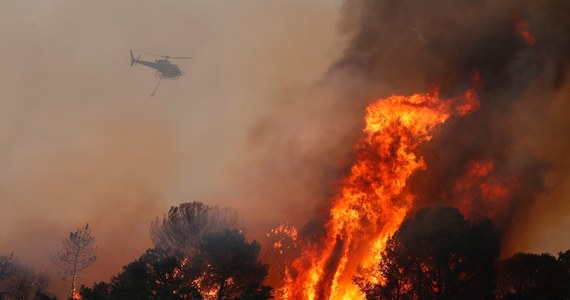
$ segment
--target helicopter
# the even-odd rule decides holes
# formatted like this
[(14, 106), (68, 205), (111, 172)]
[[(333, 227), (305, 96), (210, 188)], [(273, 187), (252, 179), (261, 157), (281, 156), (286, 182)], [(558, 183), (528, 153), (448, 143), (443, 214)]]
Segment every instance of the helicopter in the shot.
[(163, 55), (155, 54), (148, 52), (138, 50), (134, 50), (141, 53), (152, 55), (162, 58), (154, 61), (155, 62), (142, 60), (140, 59), (141, 55), (139, 54), (136, 60), (132, 50), (130, 50), (131, 62), (131, 66), (139, 64), (152, 68), (156, 70), (155, 75), (159, 80), (152, 93), (151, 96), (154, 96), (157, 89), (163, 79), (167, 79), (174, 80), (179, 79), (184, 73), (178, 66), (170, 62), (169, 59), (189, 59), (192, 57), (174, 57)]

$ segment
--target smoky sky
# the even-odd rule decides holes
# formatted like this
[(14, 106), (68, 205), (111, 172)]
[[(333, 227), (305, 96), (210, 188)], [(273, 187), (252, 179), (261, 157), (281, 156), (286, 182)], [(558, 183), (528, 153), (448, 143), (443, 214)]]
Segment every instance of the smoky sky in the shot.
[[(277, 96), (289, 87), (308, 85), (320, 76), (338, 53), (340, 42), (337, 37), (338, 4), (331, 1), (289, 1), (285, 2), (247, 1), (17, 1), (0, 2), (0, 27), (2, 67), (0, 98), (0, 181), (0, 252), (12, 252), (25, 263), (54, 274), (48, 255), (57, 250), (67, 233), (90, 222), (96, 239), (98, 260), (81, 279), (86, 283), (107, 279), (150, 246), (149, 227), (153, 219), (164, 214), (171, 205), (192, 201), (232, 207), (243, 213), (244, 227), (252, 214), (268, 223), (272, 214), (247, 213), (255, 204), (271, 198), (258, 192), (252, 197), (240, 197), (240, 178), (251, 169), (242, 166), (251, 158), (249, 138), (261, 116), (275, 110)], [(191, 60), (175, 61), (185, 73), (178, 81), (163, 81), (154, 98), (148, 97), (157, 81), (153, 71), (142, 66), (129, 67), (129, 49), (138, 49), (171, 56), (192, 56)], [(150, 60), (158, 58), (142, 55), (141, 59)]]

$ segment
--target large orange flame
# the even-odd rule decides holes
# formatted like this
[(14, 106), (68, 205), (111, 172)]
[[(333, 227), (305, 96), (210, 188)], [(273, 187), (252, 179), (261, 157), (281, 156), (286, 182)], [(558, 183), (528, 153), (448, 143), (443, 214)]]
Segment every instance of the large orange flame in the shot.
[(417, 94), (409, 96), (393, 96), (373, 102), (367, 109), (365, 135), (355, 146), (356, 159), (348, 176), (342, 181), (339, 189), (331, 204), (329, 219), (326, 225), (326, 234), (320, 242), (305, 247), (301, 257), (293, 263), (299, 274), (287, 287), (290, 292), (285, 299), (354, 299), (363, 298), (358, 289), (351, 281), (354, 275), (364, 276), (370, 280), (380, 280), (373, 271), (388, 238), (397, 230), (411, 208), (414, 197), (405, 187), (408, 179), (415, 171), (426, 168), (425, 162), (418, 152), (418, 148), (422, 143), (430, 140), (437, 126), (443, 123), (452, 115), (464, 115), (479, 109), (479, 102), (472, 90), (468, 90), (464, 96), (455, 99), (441, 100), (437, 91), (426, 94)]

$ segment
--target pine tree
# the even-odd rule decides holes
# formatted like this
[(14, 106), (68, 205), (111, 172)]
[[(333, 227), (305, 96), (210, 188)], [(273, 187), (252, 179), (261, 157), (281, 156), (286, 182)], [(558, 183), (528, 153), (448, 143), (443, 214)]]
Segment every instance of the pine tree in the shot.
[(70, 297), (77, 300), (79, 295), (76, 286), (78, 274), (94, 263), (96, 259), (95, 250), (94, 239), (91, 235), (91, 228), (88, 223), (85, 226), (69, 233), (69, 236), (62, 240), (63, 248), (51, 257), (53, 263), (59, 268), (61, 277), (71, 283)]

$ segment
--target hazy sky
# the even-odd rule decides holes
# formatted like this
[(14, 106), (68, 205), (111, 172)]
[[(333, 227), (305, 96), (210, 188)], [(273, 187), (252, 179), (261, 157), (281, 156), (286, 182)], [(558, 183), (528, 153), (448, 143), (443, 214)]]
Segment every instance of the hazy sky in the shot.
[[(309, 1), (301, 0), (275, 1), (253, 0), (226, 1), (182, 0), (154, 1), (147, 0), (101, 1), (39, 0), (35, 1), (6, 0), (0, 2), (0, 55), (3, 59), (0, 81), (0, 228), (0, 252), (13, 252), (25, 262), (51, 271), (48, 255), (56, 251), (64, 235), (87, 222), (92, 224), (98, 247), (99, 260), (90, 270), (87, 281), (106, 279), (151, 244), (148, 235), (149, 223), (172, 205), (193, 200), (241, 208), (227, 189), (235, 183), (249, 160), (250, 136), (257, 123), (278, 107), (278, 95), (289, 89), (309, 85), (320, 77), (342, 48), (337, 32), (340, 1)], [(175, 61), (187, 73), (177, 81), (163, 81), (154, 98), (148, 97), (157, 82), (152, 70), (141, 66), (129, 67), (129, 49), (138, 49), (174, 56), (192, 56), (191, 60)], [(142, 59), (156, 59), (143, 54)]]

